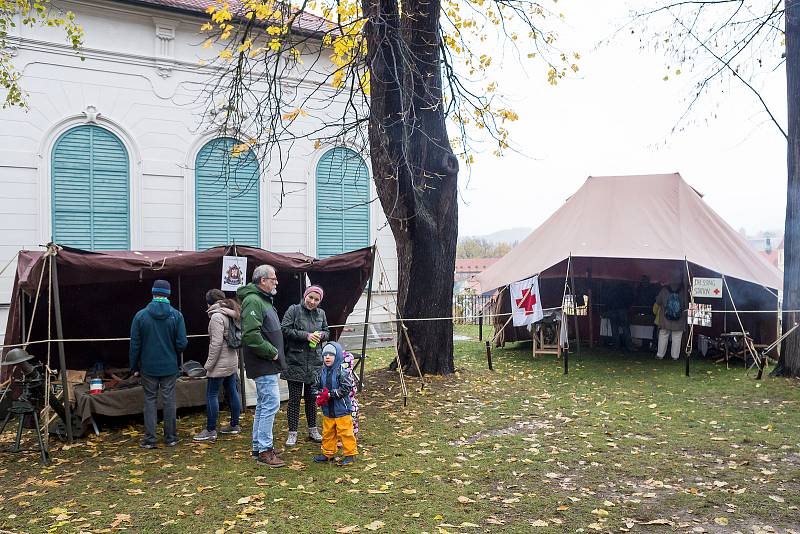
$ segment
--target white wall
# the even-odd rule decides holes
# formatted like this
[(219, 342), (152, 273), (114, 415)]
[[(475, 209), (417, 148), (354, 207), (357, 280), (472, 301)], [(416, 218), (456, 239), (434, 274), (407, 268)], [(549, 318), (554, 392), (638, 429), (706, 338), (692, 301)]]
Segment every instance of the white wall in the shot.
[[(21, 249), (36, 249), (50, 240), (51, 233), (49, 160), (52, 146), (58, 136), (71, 127), (92, 121), (116, 134), (126, 146), (130, 160), (131, 198), (131, 246), (141, 250), (194, 249), (194, 156), (214, 134), (198, 130), (203, 107), (195, 101), (200, 87), (212, 74), (197, 65), (207, 51), (198, 46), (203, 40), (197, 32), (205, 17), (194, 17), (100, 0), (86, 3), (67, 3), (63, 6), (74, 11), (85, 30), (84, 62), (64, 44), (63, 32), (52, 28), (18, 28), (14, 60), (28, 94), (29, 112), (13, 109), (0, 110), (0, 269)], [(270, 169), (262, 168), (261, 199), (261, 247), (278, 252), (315, 253), (314, 164), (328, 147), (315, 148), (311, 142), (297, 141), (282, 178), (286, 194), (281, 200), (280, 183)], [(396, 282), (396, 254), (388, 227), (378, 231), (384, 220), (379, 208), (372, 208), (373, 234), (392, 278)], [(13, 264), (0, 276), (0, 335), (4, 332), (15, 268)], [(175, 40), (162, 41), (155, 33), (174, 30)]]

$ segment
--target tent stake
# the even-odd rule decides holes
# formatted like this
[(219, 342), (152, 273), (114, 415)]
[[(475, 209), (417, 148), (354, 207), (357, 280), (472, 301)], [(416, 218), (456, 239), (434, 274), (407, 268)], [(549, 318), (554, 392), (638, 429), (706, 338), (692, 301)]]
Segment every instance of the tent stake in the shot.
[(59, 367), (60, 365), (65, 417), (65, 424), (68, 442), (73, 443), (72, 422), (72, 416), (67, 377), (67, 373), (62, 322), (62, 316), (60, 302), (60, 287), (58, 279), (58, 273), (56, 257), (57, 252), (54, 244), (50, 243), (50, 247), (53, 247), (53, 253), (50, 257), (50, 268), (52, 273), (53, 293), (53, 304), (55, 313), (56, 331), (58, 337)]
[(492, 363), (491, 346), (490, 341), (487, 340), (485, 343), (486, 353), (488, 365), (488, 370), (493, 371)]

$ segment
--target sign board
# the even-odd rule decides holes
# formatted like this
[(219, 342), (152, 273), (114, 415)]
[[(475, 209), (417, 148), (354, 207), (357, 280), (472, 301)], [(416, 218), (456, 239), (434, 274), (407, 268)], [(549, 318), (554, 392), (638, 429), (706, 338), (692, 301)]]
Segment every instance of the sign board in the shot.
[(722, 278), (707, 278), (695, 277), (693, 278), (692, 295), (693, 297), (706, 298), (723, 298), (723, 283)]
[(711, 327), (712, 321), (711, 304), (706, 304), (690, 303), (687, 316), (687, 321), (689, 325), (694, 325), (706, 327)]
[(222, 276), (221, 289), (224, 291), (235, 291), (241, 286), (246, 285), (247, 261), (247, 257), (229, 256), (224, 256), (222, 264)]

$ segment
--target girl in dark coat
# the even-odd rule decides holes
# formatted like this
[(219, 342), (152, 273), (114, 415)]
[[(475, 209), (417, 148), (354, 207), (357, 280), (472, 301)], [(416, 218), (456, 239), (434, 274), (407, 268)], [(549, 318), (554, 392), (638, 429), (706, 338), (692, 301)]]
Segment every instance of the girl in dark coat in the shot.
[(304, 399), (309, 438), (317, 443), (323, 439), (316, 425), (316, 415), (315, 396), (310, 392), (322, 368), (321, 346), (329, 339), (329, 331), (325, 312), (319, 306), (325, 294), (320, 286), (312, 285), (305, 290), (302, 302), (289, 307), (282, 321), (281, 327), (285, 340), (287, 369), (280, 376), (288, 382), (289, 397), (287, 406), (288, 434), (286, 445), (291, 447), (296, 444), (299, 419), (300, 399)]

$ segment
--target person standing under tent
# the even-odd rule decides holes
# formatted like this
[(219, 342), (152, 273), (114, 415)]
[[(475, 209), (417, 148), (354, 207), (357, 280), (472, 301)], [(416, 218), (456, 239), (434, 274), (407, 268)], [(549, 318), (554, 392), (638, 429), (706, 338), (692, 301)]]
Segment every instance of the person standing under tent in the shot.
[(179, 354), (184, 351), (188, 343), (184, 319), (181, 313), (170, 305), (169, 298), (172, 288), (167, 280), (156, 280), (152, 287), (152, 301), (135, 315), (132, 323), (129, 356), (130, 370), (140, 374), (144, 393), (144, 413), (145, 437), (140, 446), (147, 449), (156, 449), (157, 401), (160, 389), (163, 400), (164, 430), (164, 444), (170, 447), (177, 445), (176, 399), (175, 394)]
[(223, 434), (238, 434), (241, 430), (239, 423), (241, 405), (238, 387), (238, 353), (235, 347), (241, 340), (236, 338), (236, 333), (241, 332), (240, 305), (235, 299), (228, 299), (221, 289), (213, 289), (206, 292), (207, 312), (209, 319), (208, 331), (209, 335), (208, 357), (204, 365), (207, 378), (206, 394), (207, 406), (207, 418), (206, 427), (198, 434), (193, 437), (193, 441), (215, 441), (217, 437), (217, 421), (219, 414), (219, 395), (220, 385), (225, 388), (231, 412), (230, 424), (220, 428), (219, 432)]
[(286, 446), (296, 446), (301, 396), (304, 400), (309, 439), (318, 443), (323, 440), (316, 423), (316, 410), (315, 397), (311, 390), (317, 376), (321, 371), (323, 365), (321, 351), (322, 345), (330, 336), (325, 312), (320, 306), (324, 293), (322, 288), (313, 284), (305, 290), (302, 301), (289, 307), (282, 320), (281, 327), (286, 343), (286, 356), (287, 368), (280, 376), (288, 382), (289, 397), (287, 407), (288, 433)]
[(242, 303), (242, 348), (245, 367), (248, 376), (255, 381), (257, 395), (256, 408), (253, 421), (252, 444), (252, 453), (259, 464), (275, 467), (283, 467), (284, 463), (273, 446), (273, 423), (280, 406), (279, 374), (285, 369), (284, 345), (280, 322), (272, 300), (277, 291), (278, 279), (274, 267), (265, 264), (255, 268), (252, 277), (252, 282), (237, 289), (237, 295)]
[(657, 320), (659, 328), (658, 347), (656, 359), (663, 359), (666, 353), (667, 346), (671, 341), (671, 360), (679, 360), (683, 333), (687, 323), (687, 296), (680, 276), (676, 276), (674, 280), (662, 288), (655, 301), (658, 308), (658, 315)]

